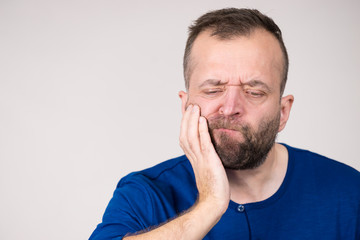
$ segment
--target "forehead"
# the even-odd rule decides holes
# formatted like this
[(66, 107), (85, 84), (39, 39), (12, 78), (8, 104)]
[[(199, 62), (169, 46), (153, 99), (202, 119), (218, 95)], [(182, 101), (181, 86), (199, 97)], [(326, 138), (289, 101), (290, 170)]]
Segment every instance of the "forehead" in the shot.
[(284, 63), (283, 56), (278, 40), (271, 34), (265, 30), (257, 29), (247, 36), (236, 36), (230, 39), (220, 39), (215, 36), (211, 36), (211, 32), (207, 31), (200, 33), (194, 43), (190, 58), (191, 71), (190, 80), (190, 87), (199, 84), (207, 79), (216, 79), (233, 84), (240, 84), (247, 81), (254, 80), (270, 81), (280, 85)]

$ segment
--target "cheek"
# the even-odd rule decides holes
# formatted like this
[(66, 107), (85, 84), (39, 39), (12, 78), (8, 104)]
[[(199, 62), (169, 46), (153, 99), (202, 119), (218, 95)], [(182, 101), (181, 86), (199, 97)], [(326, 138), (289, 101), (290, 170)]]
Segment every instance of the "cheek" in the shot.
[(208, 100), (198, 97), (200, 98), (195, 97), (195, 98), (189, 100), (190, 103), (199, 105), (199, 106), (201, 110), (201, 115), (207, 118), (217, 113), (220, 105), (217, 101), (213, 100)]
[(267, 122), (271, 120), (272, 121), (278, 118), (280, 118), (279, 117), (281, 113), (279, 108), (275, 106), (270, 107), (272, 108), (268, 108), (262, 112), (266, 113), (267, 114), (262, 114), (258, 116), (259, 121), (259, 125), (262, 122)]
[(216, 106), (208, 104), (202, 104), (200, 105), (199, 103), (201, 110), (201, 115), (207, 118), (212, 115), (218, 112)]

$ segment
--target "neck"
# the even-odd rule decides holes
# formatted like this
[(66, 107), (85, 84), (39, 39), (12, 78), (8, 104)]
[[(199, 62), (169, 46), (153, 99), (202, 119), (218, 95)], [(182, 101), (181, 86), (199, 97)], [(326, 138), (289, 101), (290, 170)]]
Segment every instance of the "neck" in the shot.
[(256, 169), (246, 170), (226, 170), (229, 181), (231, 194), (231, 199), (235, 202), (245, 204), (243, 203), (257, 202), (262, 201), (272, 196), (280, 187), (286, 175), (288, 159), (288, 153), (285, 146), (278, 144), (274, 144), (274, 145), (268, 154), (264, 163)]

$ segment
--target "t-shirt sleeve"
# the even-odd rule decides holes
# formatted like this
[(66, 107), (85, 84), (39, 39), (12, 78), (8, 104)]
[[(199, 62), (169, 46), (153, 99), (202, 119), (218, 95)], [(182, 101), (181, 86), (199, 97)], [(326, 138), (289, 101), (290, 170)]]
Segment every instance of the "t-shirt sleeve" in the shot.
[(101, 223), (97, 227), (91, 236), (90, 240), (118, 239), (122, 239), (127, 233), (135, 233), (149, 227), (149, 224), (153, 215), (153, 208), (151, 203), (151, 199), (146, 188), (145, 183), (131, 178), (125, 178), (120, 181), (106, 209)]

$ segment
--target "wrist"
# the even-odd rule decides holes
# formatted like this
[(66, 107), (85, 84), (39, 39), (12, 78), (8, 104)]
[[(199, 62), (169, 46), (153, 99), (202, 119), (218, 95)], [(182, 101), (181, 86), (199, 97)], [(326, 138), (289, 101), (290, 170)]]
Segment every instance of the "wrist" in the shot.
[(216, 223), (219, 220), (226, 211), (228, 207), (229, 203), (229, 201), (219, 201), (215, 199), (207, 199), (201, 200), (203, 199), (198, 199), (198, 200), (194, 206), (194, 210), (206, 218), (212, 219), (216, 219)]

